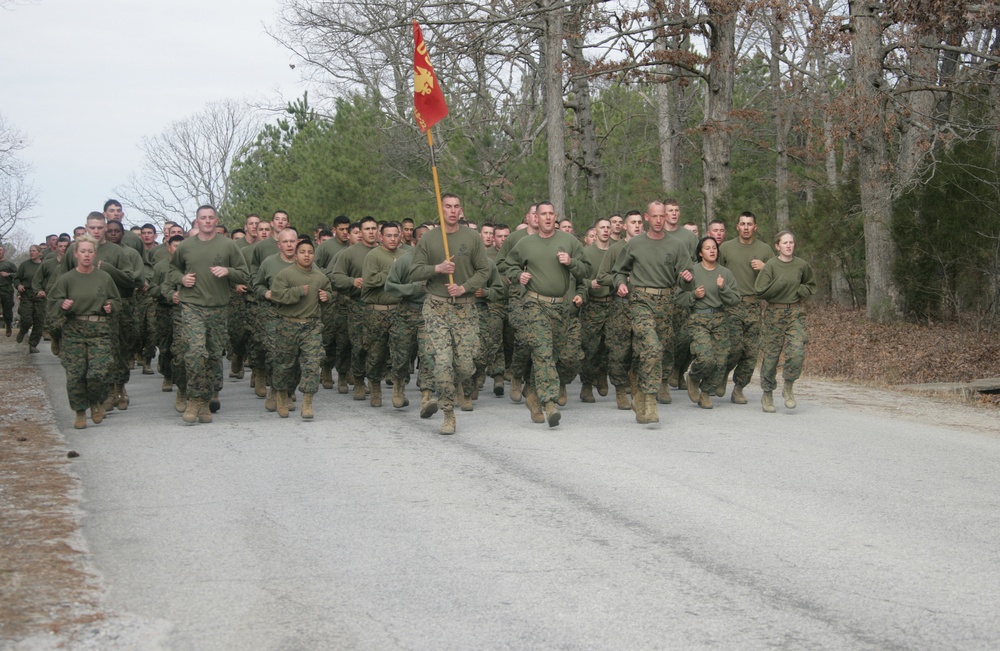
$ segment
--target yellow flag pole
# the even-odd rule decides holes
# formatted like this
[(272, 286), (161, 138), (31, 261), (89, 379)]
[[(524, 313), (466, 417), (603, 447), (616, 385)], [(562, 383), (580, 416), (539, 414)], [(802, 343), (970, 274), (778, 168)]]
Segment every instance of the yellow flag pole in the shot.
[[(446, 226), (444, 217), (441, 194), (433, 144), (432, 129), (428, 127), (427, 134), (431, 155), (432, 171), (436, 196), (436, 202), (439, 215), (439, 219), (445, 256), (445, 261), (450, 261), (450, 255), (445, 227)], [(453, 274), (449, 274), (449, 284), (454, 284)]]

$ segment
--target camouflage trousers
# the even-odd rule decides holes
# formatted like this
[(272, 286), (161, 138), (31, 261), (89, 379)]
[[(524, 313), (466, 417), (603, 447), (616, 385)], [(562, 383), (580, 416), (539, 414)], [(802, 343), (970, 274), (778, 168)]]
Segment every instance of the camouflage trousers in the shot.
[(112, 363), (110, 323), (108, 319), (92, 322), (69, 318), (64, 324), (60, 358), (66, 374), (67, 392), (71, 409), (78, 411), (86, 410), (89, 405), (103, 402), (107, 398)]
[[(281, 345), (279, 338), (279, 326), (286, 319), (278, 314), (276, 304), (269, 301), (262, 301), (259, 306), (258, 315), (263, 320), (262, 337), (258, 338), (266, 353), (265, 357), (266, 383), (276, 389), (273, 379), (277, 356), (277, 352)], [(292, 368), (293, 377), (290, 382), (290, 391), (294, 392), (295, 388), (299, 383), (301, 376), (301, 369), (297, 365)]]
[(365, 306), (360, 300), (349, 299), (348, 318), (348, 336), (351, 343), (351, 362), (350, 369), (356, 383), (364, 381), (367, 361), (367, 351), (364, 345), (365, 337)]
[[(391, 340), (390, 334), (398, 306), (378, 306), (378, 308), (391, 307), (391, 309), (378, 309), (372, 305), (365, 305), (362, 312), (365, 320), (364, 327), (364, 340), (363, 345), (367, 352), (365, 364), (365, 376), (375, 382), (382, 382), (385, 378), (389, 367), (390, 351), (397, 343)], [(395, 383), (396, 377), (391, 378)]]
[(431, 360), (431, 368), (433, 388), (438, 393), (443, 410), (453, 409), (457, 387), (461, 387), (463, 381), (473, 376), (475, 369), (474, 359), (478, 353), (479, 344), (478, 321), (475, 306), (470, 303), (450, 303), (441, 298), (428, 294), (422, 309), (425, 326), (428, 356)]
[(512, 379), (529, 380), (531, 355), (529, 346), (524, 337), (524, 326), (525, 320), (524, 299), (519, 297), (510, 299), (508, 307), (508, 320), (514, 335), (510, 367)]
[(570, 383), (579, 371), (583, 361), (583, 354), (579, 337), (579, 320), (575, 318), (575, 306), (568, 307), (566, 302), (554, 304), (533, 298), (528, 298), (523, 301), (522, 328), (522, 337), (530, 351), (531, 361), (531, 383), (542, 403), (557, 401), (560, 391), (560, 383)]
[(157, 369), (166, 379), (173, 380), (173, 369), (174, 349), (173, 351), (174, 311), (179, 312), (179, 308), (156, 302), (151, 311), (153, 324), (152, 343), (159, 352), (157, 359)]
[(741, 387), (750, 384), (760, 349), (760, 312), (761, 304), (757, 302), (741, 302), (731, 307), (727, 311), (730, 333), (730, 352), (727, 359), (726, 373), (734, 370), (733, 377), (734, 384)]
[(241, 294), (232, 290), (227, 308), (227, 330), (228, 340), (227, 349), (232, 359), (241, 358), (245, 360), (249, 360), (249, 344), (252, 332), (251, 328), (252, 322), (251, 305), (247, 298), (247, 294)]
[(175, 334), (182, 342), (184, 361), (187, 377), (187, 393), (189, 397), (208, 400), (212, 397), (214, 392), (222, 389), (223, 378), (222, 357), (227, 336), (226, 313), (226, 306), (204, 306), (182, 303), (180, 307), (181, 317), (181, 328)]
[(315, 394), (318, 389), (324, 352), (322, 344), (322, 322), (318, 319), (295, 319), (279, 317), (275, 325), (276, 348), (274, 352), (272, 377), (274, 389), (293, 393), (297, 387), (303, 394)]
[(710, 314), (691, 313), (687, 323), (690, 334), (690, 353), (692, 358), (690, 375), (701, 383), (701, 389), (711, 395), (722, 382), (726, 371), (725, 365), (730, 345), (730, 331), (727, 312), (721, 310)]
[(247, 301), (246, 310), (247, 320), (246, 345), (246, 358), (253, 369), (263, 369), (267, 367), (268, 346), (267, 325), (273, 313), (273, 309), (266, 300), (254, 298)]
[(503, 342), (503, 324), (507, 312), (505, 303), (490, 302), (485, 304), (477, 304), (477, 312), (479, 319), (480, 349), (475, 361), (476, 367), (476, 376), (487, 376), (492, 377), (504, 373)]
[(692, 310), (688, 307), (680, 306), (675, 303), (675, 307), (673, 323), (674, 327), (674, 359), (672, 365), (664, 365), (665, 371), (676, 370), (679, 377), (685, 373), (692, 362), (692, 334), (689, 328), (689, 317)]
[(180, 305), (174, 305), (170, 310), (172, 328), (171, 343), (171, 360), (170, 367), (171, 379), (178, 388), (178, 391), (187, 392), (187, 374), (185, 365), (184, 342), (179, 336), (182, 326), (181, 309)]
[(631, 312), (628, 298), (613, 297), (609, 308), (608, 317), (605, 327), (605, 342), (608, 352), (608, 372), (612, 385), (619, 387), (627, 386), (629, 382), (628, 374), (633, 365), (633, 342)]
[(29, 291), (20, 296), (18, 312), (20, 320), (20, 331), (28, 333), (28, 341), (30, 346), (37, 346), (42, 338), (45, 321), (46, 298), (28, 294), (33, 292)]
[(580, 311), (580, 320), (581, 339), (584, 359), (581, 371), (581, 379), (584, 384), (594, 384), (598, 378), (606, 376), (608, 372), (608, 352), (606, 342), (606, 331), (613, 302), (613, 298), (591, 298), (582, 307)]
[(392, 323), (390, 336), (396, 345), (390, 348), (392, 373), (395, 381), (399, 381), (404, 386), (409, 382), (412, 363), (417, 359), (417, 372), (416, 385), (419, 390), (430, 390), (432, 386), (430, 369), (432, 362), (427, 353), (426, 333), (421, 304), (402, 302)]
[(12, 327), (13, 323), (14, 294), (12, 289), (8, 287), (6, 290), (0, 290), (0, 310), (5, 326)]
[(776, 387), (776, 376), (779, 359), (784, 350), (783, 380), (796, 381), (800, 376), (805, 354), (805, 347), (808, 341), (805, 307), (798, 303), (784, 308), (768, 307), (763, 314), (761, 330), (761, 348), (763, 355), (761, 366), (761, 386), (764, 391), (773, 391)]
[(348, 331), (349, 298), (338, 294), (329, 301), (322, 305), (323, 341), (325, 352), (324, 366), (328, 368), (336, 368), (339, 374), (344, 375), (350, 372), (351, 364), (351, 342)]
[(130, 377), (129, 365), (133, 355), (135, 324), (135, 317), (134, 294), (126, 297), (122, 296), (120, 309), (112, 312), (111, 317), (113, 366), (111, 374), (111, 383), (124, 385), (129, 381)]
[(657, 295), (634, 290), (630, 293), (633, 339), (633, 353), (638, 359), (638, 389), (645, 394), (656, 393), (665, 379), (664, 369), (673, 369), (673, 319), (675, 308), (672, 292)]
[(144, 294), (143, 326), (141, 329), (141, 349), (140, 354), (143, 359), (152, 359), (157, 353), (158, 348), (157, 343), (159, 325), (157, 321), (160, 314), (159, 305), (159, 301), (152, 296), (148, 292)]

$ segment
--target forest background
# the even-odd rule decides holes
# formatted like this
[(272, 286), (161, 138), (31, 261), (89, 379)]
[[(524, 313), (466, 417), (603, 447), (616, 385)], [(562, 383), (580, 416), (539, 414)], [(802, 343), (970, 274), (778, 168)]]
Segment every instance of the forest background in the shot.
[(451, 114), (434, 128), (441, 188), (459, 193), (469, 219), (517, 224), (529, 204), (547, 198), (583, 232), (598, 217), (644, 208), (650, 200), (679, 199), (683, 221), (725, 220), (731, 229), (742, 210), (755, 212), (765, 241), (785, 227), (796, 232), (799, 256), (808, 259), (821, 277), (821, 296), (835, 304), (863, 308), (874, 321), (971, 322), (992, 334), (1000, 305), (1000, 130), (1000, 21), (997, 4), (962, 0), (533, 0), (412, 2), (286, 0), (271, 34), (293, 54), (312, 91), (285, 107), (277, 122), (246, 102), (217, 103), (141, 142), (145, 167), (118, 192), (128, 214), (187, 223), (199, 203), (216, 204), (229, 227), (239, 226), (246, 214), (287, 210), (295, 226), (308, 230), (337, 216), (436, 219), (428, 143), (413, 121), (413, 18), (420, 22)]

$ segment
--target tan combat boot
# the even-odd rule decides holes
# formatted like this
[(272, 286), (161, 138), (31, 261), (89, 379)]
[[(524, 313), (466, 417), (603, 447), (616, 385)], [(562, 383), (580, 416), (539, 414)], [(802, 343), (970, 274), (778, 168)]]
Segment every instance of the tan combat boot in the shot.
[(175, 396), (175, 402), (174, 407), (177, 412), (182, 413), (186, 411), (188, 399), (185, 391), (178, 389), (178, 390)]
[(279, 390), (275, 392), (276, 396), (276, 410), (280, 418), (287, 418), (289, 414), (289, 400), (287, 391), (283, 390)]
[(637, 391), (632, 397), (632, 408), (635, 413), (635, 418), (638, 423), (643, 424), (648, 423), (645, 404), (646, 398), (646, 394)]
[(687, 382), (683, 373), (678, 373), (678, 389), (683, 390), (687, 390), (688, 386)]
[(103, 404), (105, 411), (109, 412), (114, 410), (118, 400), (118, 396), (117, 385), (110, 385), (108, 395)]
[(741, 404), (739, 405), (747, 404), (747, 400), (742, 391), (743, 387), (738, 385), (734, 385), (731, 395), (731, 402), (735, 404)]
[(143, 358), (142, 363), (142, 375), (152, 375), (155, 373), (152, 369), (150, 365), (152, 360)]
[(699, 402), (701, 393), (700, 389), (701, 381), (689, 373), (687, 381), (687, 390), (689, 398), (692, 402), (697, 403)]
[(90, 406), (91, 410), (91, 418), (94, 424), (98, 424), (103, 421), (105, 416), (105, 412), (101, 403), (95, 403)]
[(197, 417), (199, 423), (209, 423), (213, 422), (213, 417), (209, 405), (209, 401), (203, 399), (199, 401)]
[(370, 405), (373, 407), (382, 407), (382, 385), (381, 381), (369, 380), (370, 388)]
[(231, 369), (231, 376), (237, 379), (243, 379), (245, 374), (245, 361), (242, 356), (237, 355), (232, 362)]
[(354, 390), (353, 399), (357, 401), (362, 401), (366, 399), (367, 395), (367, 391), (364, 379), (358, 379), (354, 386)]
[(474, 406), (472, 402), (472, 397), (465, 394), (464, 389), (457, 387), (456, 390), (456, 395), (461, 410), (464, 411), (470, 412), (474, 410)]
[(545, 416), (549, 427), (553, 427), (558, 426), (561, 416), (561, 414), (557, 407), (556, 403), (549, 401), (545, 403)]
[(670, 387), (667, 381), (661, 381), (661, 384), (656, 396), (656, 401), (662, 404), (672, 404), (672, 398), (670, 392)]
[(183, 421), (188, 424), (193, 424), (198, 421), (198, 416), (202, 400), (197, 398), (192, 397), (187, 400), (187, 405), (182, 417)]
[(277, 393), (273, 387), (269, 387), (267, 391), (267, 396), (265, 400), (264, 406), (267, 411), (272, 412), (276, 411), (277, 407)]
[(303, 419), (310, 420), (314, 418), (313, 400), (314, 394), (305, 393), (303, 398), (303, 402), (301, 408), (301, 418)]
[(792, 391), (792, 386), (795, 382), (795, 380), (785, 380), (785, 385), (781, 392), (781, 397), (785, 399), (785, 407), (789, 409), (795, 409), (795, 405), (799, 404), (795, 400), (795, 395)]
[(712, 409), (714, 406), (712, 402), (709, 394), (705, 391), (701, 391), (700, 394), (698, 404), (699, 407), (705, 409)]
[(603, 397), (608, 395), (609, 388), (608, 383), (608, 379), (606, 374), (602, 373), (596, 379), (595, 383), (594, 383), (599, 395)]
[(86, 411), (82, 410), (83, 411), (76, 411), (75, 414), (74, 429), (85, 429), (87, 420)]
[(457, 425), (454, 409), (445, 409), (443, 412), (444, 416), (444, 420), (439, 430), (439, 434), (446, 435), (450, 435), (455, 434)]
[(581, 388), (580, 396), (580, 400), (585, 403), (592, 403), (596, 402), (593, 392), (593, 386), (590, 384), (583, 384)]
[(774, 406), (773, 399), (773, 391), (764, 391), (762, 397), (761, 402), (763, 411), (767, 413), (773, 413), (776, 411)]
[(668, 378), (667, 382), (669, 386), (674, 388), (678, 388), (678, 373), (676, 369), (671, 371), (671, 372)]
[(537, 423), (541, 423), (545, 422), (545, 416), (542, 411), (542, 406), (538, 396), (535, 390), (531, 385), (526, 385), (524, 393), (525, 403), (530, 412), (532, 422)]
[(349, 383), (346, 374), (338, 374), (338, 393), (343, 394), (347, 394), (349, 391)]
[(617, 409), (622, 410), (627, 410), (631, 409), (631, 405), (629, 399), (627, 390), (625, 386), (615, 386), (616, 402)]
[(163, 382), (161, 386), (161, 392), (172, 392), (173, 388), (173, 384), (171, 378), (164, 377)]
[(50, 350), (53, 355), (59, 357), (61, 350), (60, 339), (52, 339), (50, 347)]
[(728, 373), (724, 375), (720, 384), (717, 388), (715, 393), (717, 397), (723, 397), (725, 396), (728, 380)]
[(558, 406), (564, 406), (567, 404), (568, 400), (566, 385), (560, 383), (560, 388), (559, 395), (557, 401)]
[(321, 369), (321, 383), (324, 389), (332, 390), (333, 387), (332, 370), (330, 367), (324, 365)]
[(657, 402), (654, 394), (646, 394), (644, 401), (645, 423), (658, 423), (659, 421)]
[(396, 380), (393, 385), (392, 401), (393, 407), (399, 409), (408, 406), (409, 402), (405, 395), (404, 387), (402, 383)]
[(117, 408), (122, 411), (127, 410), (130, 403), (130, 400), (128, 395), (124, 384), (122, 385), (118, 385), (119, 391), (117, 404)]
[(511, 383), (510, 397), (512, 401), (516, 403), (520, 403), (522, 399), (522, 395), (523, 391), (522, 386), (522, 381), (518, 378), (512, 378)]
[(423, 420), (429, 418), (438, 411), (439, 406), (438, 401), (434, 398), (432, 390), (421, 390), (421, 399), (420, 416)]
[(254, 383), (255, 395), (259, 398), (265, 398), (267, 394), (266, 374), (264, 369), (260, 368), (252, 369), (252, 373), (255, 377)]

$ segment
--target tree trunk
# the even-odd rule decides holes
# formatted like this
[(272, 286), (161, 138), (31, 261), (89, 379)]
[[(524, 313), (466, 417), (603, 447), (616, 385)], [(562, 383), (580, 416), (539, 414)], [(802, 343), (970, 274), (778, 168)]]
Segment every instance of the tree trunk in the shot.
[(852, 30), (852, 60), (854, 75), (851, 81), (854, 113), (852, 127), (858, 147), (858, 165), (861, 205), (863, 214), (866, 257), (867, 315), (874, 320), (895, 320), (901, 315), (900, 296), (893, 278), (893, 269), (896, 253), (890, 230), (892, 211), (892, 187), (887, 142), (889, 136), (885, 119), (886, 101), (881, 56), (881, 31), (878, 7), (872, 0), (851, 0), (849, 4)]
[(549, 198), (555, 209), (556, 215), (565, 216), (565, 170), (566, 164), (563, 97), (562, 51), (563, 33), (563, 13), (562, 4), (557, 0), (543, 0), (543, 6), (547, 9), (544, 19), (545, 32), (544, 37), (545, 64), (544, 69), (546, 129), (548, 157)]
[(739, 3), (735, 0), (713, 0), (706, 3), (709, 13), (709, 60), (705, 98), (705, 114), (701, 129), (702, 134), (703, 194), (705, 202), (705, 217), (707, 222), (715, 218), (721, 200), (729, 194), (732, 182), (730, 120), (732, 107), (735, 70), (735, 37)]
[(589, 67), (584, 53), (583, 16), (584, 8), (577, 8), (571, 16), (570, 34), (567, 38), (567, 44), (571, 65), (571, 86), (573, 97), (571, 105), (574, 111), (575, 128), (578, 134), (579, 150), (574, 158), (576, 165), (585, 175), (592, 205), (597, 208), (604, 193), (604, 172), (600, 157), (597, 135), (593, 117), (589, 78), (582, 74)]
[(786, 113), (787, 100), (782, 93), (782, 79), (780, 65), (780, 57), (783, 46), (783, 37), (784, 21), (782, 17), (783, 7), (779, 6), (774, 8), (772, 19), (769, 23), (771, 52), (769, 68), (775, 131), (776, 169), (775, 183), (776, 203), (775, 217), (778, 230), (787, 229), (789, 222), (789, 207), (788, 196), (790, 175), (789, 170), (788, 141), (788, 119)]

